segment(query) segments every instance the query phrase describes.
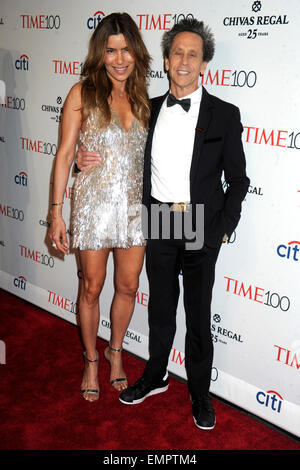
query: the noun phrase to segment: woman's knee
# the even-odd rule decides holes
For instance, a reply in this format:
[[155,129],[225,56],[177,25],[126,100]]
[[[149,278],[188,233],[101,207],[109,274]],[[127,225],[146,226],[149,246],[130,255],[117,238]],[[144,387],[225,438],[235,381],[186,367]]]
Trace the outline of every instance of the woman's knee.
[[115,289],[118,294],[126,296],[135,297],[137,291],[139,286],[138,278],[134,277],[130,278],[124,279],[119,279],[115,281]]
[[100,282],[96,282],[93,280],[84,280],[83,285],[82,298],[90,305],[92,305],[98,301],[103,285],[104,284]]

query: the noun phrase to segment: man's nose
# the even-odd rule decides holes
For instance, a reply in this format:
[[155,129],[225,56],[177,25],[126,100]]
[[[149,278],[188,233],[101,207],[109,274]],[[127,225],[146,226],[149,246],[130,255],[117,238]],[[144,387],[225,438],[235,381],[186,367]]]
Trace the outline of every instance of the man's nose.
[[182,64],[186,65],[187,63],[188,65],[188,54],[183,54],[182,57]]

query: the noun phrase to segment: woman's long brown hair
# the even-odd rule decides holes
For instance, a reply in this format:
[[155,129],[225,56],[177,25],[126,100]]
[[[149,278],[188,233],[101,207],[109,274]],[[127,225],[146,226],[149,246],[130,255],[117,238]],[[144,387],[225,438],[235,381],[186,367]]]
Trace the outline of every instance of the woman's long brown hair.
[[91,37],[89,44],[88,54],[83,65],[81,77],[82,85],[81,95],[82,101],[82,117],[84,121],[92,110],[96,108],[99,110],[101,125],[105,126],[108,125],[111,119],[111,114],[108,99],[112,90],[112,84],[107,75],[104,63],[108,39],[110,35],[123,34],[126,40],[127,45],[135,60],[135,66],[133,71],[127,80],[126,87],[133,114],[146,128],[150,114],[150,109],[147,89],[146,78],[150,62],[150,57],[143,41],[139,30],[133,19],[126,13],[112,13],[101,20]]

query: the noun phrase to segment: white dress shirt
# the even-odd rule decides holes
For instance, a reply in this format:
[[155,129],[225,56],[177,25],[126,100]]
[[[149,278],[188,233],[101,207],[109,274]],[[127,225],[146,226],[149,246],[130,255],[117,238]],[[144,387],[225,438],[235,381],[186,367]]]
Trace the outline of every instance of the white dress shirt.
[[152,188],[151,195],[156,199],[162,202],[190,202],[190,170],[195,136],[195,132],[202,94],[202,87],[201,86],[195,91],[183,99],[191,98],[191,107],[187,113],[178,103],[168,108],[165,100],[161,108],[156,124],[153,137],[152,148],[152,161],[151,182]]

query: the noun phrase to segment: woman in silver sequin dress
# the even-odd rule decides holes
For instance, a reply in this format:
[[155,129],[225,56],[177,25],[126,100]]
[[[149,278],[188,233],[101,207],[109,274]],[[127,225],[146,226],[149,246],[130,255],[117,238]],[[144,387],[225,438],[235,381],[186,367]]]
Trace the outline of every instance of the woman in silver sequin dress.
[[82,81],[71,88],[65,103],[62,124],[62,138],[56,159],[53,187],[52,220],[49,235],[54,246],[63,253],[68,253],[65,222],[62,217],[62,206],[64,193],[78,140],[87,150],[99,153],[101,157],[99,165],[77,175],[74,191],[74,206],[72,215],[73,247],[79,249],[83,280],[79,303],[80,323],[84,348],[85,365],[81,389],[84,398],[90,401],[97,400],[99,396],[98,373],[98,356],[96,345],[99,322],[99,296],[104,284],[109,253],[113,252],[115,269],[114,274],[115,291],[111,309],[111,339],[104,353],[111,366],[110,381],[115,390],[123,390],[128,385],[121,358],[122,342],[132,316],[139,277],[143,263],[145,244],[141,228],[141,214],[143,159],[150,110],[146,86],[146,76],[150,58],[134,20],[127,14],[114,13],[102,19],[91,37],[88,54],[82,70]]

